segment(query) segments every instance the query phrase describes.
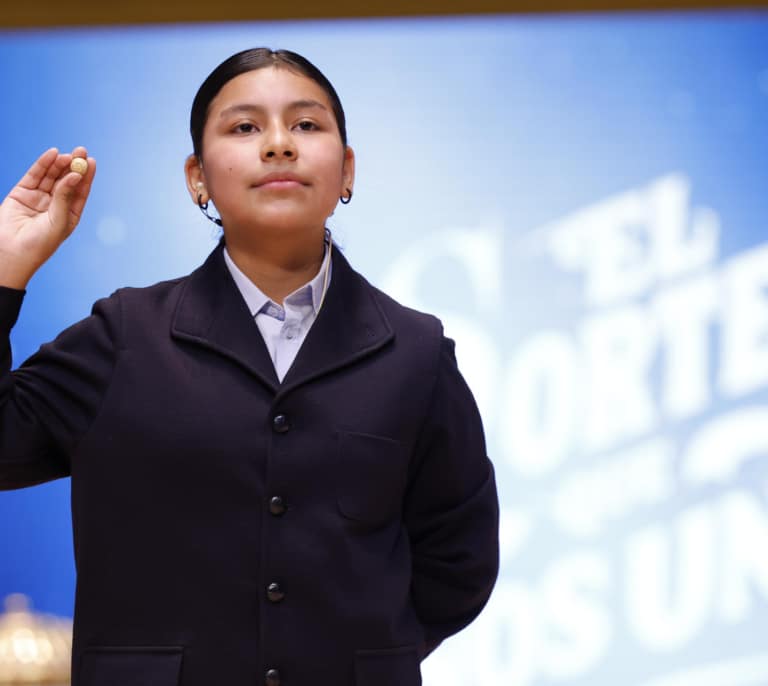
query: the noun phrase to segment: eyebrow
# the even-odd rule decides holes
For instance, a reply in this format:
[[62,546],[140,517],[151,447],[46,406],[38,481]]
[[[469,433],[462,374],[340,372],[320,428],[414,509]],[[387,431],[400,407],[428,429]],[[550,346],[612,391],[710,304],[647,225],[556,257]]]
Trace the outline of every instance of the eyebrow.
[[[220,114],[220,119],[232,114],[241,112],[248,113],[253,112],[262,113],[266,109],[261,105],[249,103],[241,103],[229,107],[223,110]],[[319,101],[308,99],[294,101],[287,105],[286,109],[291,110],[313,108],[318,108],[327,111],[327,107]]]

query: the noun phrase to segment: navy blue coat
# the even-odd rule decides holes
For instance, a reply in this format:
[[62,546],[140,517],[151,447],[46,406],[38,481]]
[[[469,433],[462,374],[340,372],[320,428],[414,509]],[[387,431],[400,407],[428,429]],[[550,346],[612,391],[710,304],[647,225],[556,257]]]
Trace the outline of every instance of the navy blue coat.
[[421,683],[419,663],[440,642],[472,621],[488,600],[498,570],[498,504],[492,465],[486,455],[481,420],[470,392],[457,369],[452,344],[434,317],[406,309],[370,285],[336,251],[327,299],[283,383],[279,383],[261,335],[228,272],[219,246],[200,268],[187,277],[140,289],[123,289],[96,303],[91,316],[65,331],[12,374],[8,335],[20,309],[23,292],[0,288],[0,488],[11,489],[71,475],[74,542],[77,571],[73,657],[73,686],[415,686]]

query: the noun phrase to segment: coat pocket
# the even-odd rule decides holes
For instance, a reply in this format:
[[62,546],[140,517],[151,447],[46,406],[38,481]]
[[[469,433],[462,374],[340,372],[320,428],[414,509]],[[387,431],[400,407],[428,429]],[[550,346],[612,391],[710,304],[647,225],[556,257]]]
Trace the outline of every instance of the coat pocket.
[[420,670],[420,664],[416,647],[412,646],[406,646],[397,648],[381,650],[360,650],[355,653],[355,686],[421,686],[422,682]]
[[403,444],[392,439],[366,434],[339,431],[338,471],[336,480],[338,508],[343,515],[349,519],[375,526],[384,524],[400,514],[404,492],[407,480],[408,452]]
[[96,647],[86,649],[81,656],[77,680],[73,682],[73,686],[178,686],[180,675],[183,652],[183,648],[176,646],[166,647]]

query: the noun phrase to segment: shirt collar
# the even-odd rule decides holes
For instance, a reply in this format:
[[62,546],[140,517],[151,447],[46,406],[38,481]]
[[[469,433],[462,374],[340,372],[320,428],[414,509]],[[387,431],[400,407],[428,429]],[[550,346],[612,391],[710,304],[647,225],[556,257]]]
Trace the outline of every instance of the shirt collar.
[[[328,284],[330,283],[331,271],[330,252],[326,243],[324,258],[319,270],[314,278],[285,297],[284,305],[303,304],[310,298],[314,313],[316,316],[322,302],[326,270],[328,270]],[[232,277],[247,305],[249,310],[254,317],[269,303],[274,302],[265,294],[239,269],[230,256],[225,246],[223,250],[224,261]]]

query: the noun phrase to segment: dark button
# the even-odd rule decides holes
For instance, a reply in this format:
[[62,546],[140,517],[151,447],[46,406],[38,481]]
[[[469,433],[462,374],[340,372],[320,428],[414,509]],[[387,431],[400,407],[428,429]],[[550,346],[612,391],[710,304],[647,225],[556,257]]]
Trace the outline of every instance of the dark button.
[[281,589],[278,583],[273,582],[268,585],[267,590],[267,595],[268,599],[272,602],[279,602],[284,599],[285,594]]
[[278,496],[273,496],[270,500],[269,505],[269,509],[270,513],[276,516],[282,515],[286,510],[286,506],[284,501],[282,497]]
[[276,415],[273,419],[273,430],[279,433],[284,433],[288,431],[290,427],[289,421],[286,415],[281,413]]
[[265,676],[265,681],[267,686],[280,686],[280,675],[277,669],[268,669]]

